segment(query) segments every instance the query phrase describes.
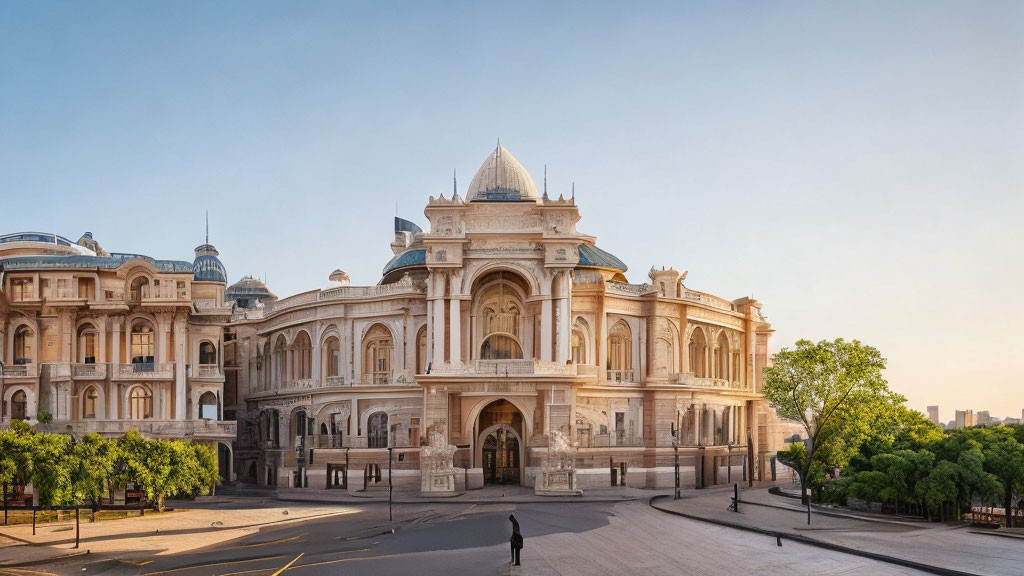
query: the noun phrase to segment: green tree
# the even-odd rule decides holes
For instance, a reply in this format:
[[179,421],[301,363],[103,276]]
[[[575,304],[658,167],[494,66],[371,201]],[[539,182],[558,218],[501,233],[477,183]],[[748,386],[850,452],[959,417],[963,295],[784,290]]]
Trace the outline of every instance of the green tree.
[[794,349],[785,348],[775,355],[773,365],[765,369],[764,394],[782,417],[798,421],[804,426],[808,441],[803,460],[796,470],[801,480],[802,501],[807,503],[808,479],[815,463],[824,469],[844,466],[869,436],[873,424],[891,419],[893,410],[906,400],[891,392],[881,374],[886,364],[879,351],[856,340],[849,342],[842,339],[813,343],[807,340],[799,340]]
[[985,454],[985,468],[998,479],[1002,493],[1002,503],[1004,507],[1006,526],[1012,528],[1012,509],[1014,494],[1024,490],[1024,446],[1011,435],[1000,439],[992,444]]
[[77,503],[72,487],[71,476],[72,470],[75,466],[71,452],[72,438],[65,434],[36,433],[31,435],[31,456],[33,463],[31,479],[34,488],[38,491],[40,504],[46,506],[72,505]]
[[107,439],[97,434],[86,434],[74,444],[72,451],[72,467],[71,475],[72,489],[78,503],[87,499],[91,501],[94,511],[98,508],[113,472],[117,455],[116,450],[117,443]]
[[959,476],[957,464],[944,460],[937,463],[930,473],[916,486],[917,496],[924,502],[932,518],[938,517],[943,522],[946,518],[946,511],[948,503],[957,501],[959,494]]

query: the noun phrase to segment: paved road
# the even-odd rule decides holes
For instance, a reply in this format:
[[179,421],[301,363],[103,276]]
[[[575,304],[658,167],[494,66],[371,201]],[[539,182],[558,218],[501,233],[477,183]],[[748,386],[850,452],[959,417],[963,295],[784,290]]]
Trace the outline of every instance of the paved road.
[[265,528],[257,534],[185,554],[161,556],[146,550],[116,560],[99,556],[78,557],[38,569],[61,575],[104,574],[110,575],[231,576],[310,576],[322,574],[495,574],[508,555],[509,514],[514,512],[526,538],[523,573],[568,576],[600,574],[731,575],[756,570],[760,572],[816,575],[870,573],[875,576],[920,574],[914,571],[839,553],[788,543],[778,549],[774,540],[664,514],[641,502],[620,503],[466,504],[403,505],[395,508],[395,522],[388,523],[387,504],[364,504],[357,513]]

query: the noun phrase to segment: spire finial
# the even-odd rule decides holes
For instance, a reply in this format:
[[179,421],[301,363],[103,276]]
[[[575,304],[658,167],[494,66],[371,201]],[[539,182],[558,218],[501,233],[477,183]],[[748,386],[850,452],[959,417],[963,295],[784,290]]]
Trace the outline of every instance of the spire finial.
[[543,191],[546,196],[547,193],[547,167],[545,163],[544,168],[544,174]]
[[205,243],[209,245],[209,225],[208,210],[206,210],[206,239]]
[[453,193],[457,193],[457,169],[453,169]]
[[574,181],[572,181],[571,196],[574,202],[575,194],[575,185]]

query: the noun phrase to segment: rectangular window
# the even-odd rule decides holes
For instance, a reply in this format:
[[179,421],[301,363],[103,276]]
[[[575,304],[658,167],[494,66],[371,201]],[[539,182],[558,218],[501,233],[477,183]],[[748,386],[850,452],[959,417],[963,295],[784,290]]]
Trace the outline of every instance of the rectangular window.
[[131,351],[132,363],[152,363],[154,360],[153,332],[145,332],[143,333],[133,333],[131,336]]

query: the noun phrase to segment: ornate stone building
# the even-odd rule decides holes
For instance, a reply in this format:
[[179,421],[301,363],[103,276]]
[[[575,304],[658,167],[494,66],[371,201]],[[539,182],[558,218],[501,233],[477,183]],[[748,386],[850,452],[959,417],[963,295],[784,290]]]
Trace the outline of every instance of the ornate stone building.
[[[429,231],[397,218],[392,257],[375,286],[351,286],[340,270],[330,276],[335,286],[278,300],[251,277],[227,290],[237,296],[226,343],[228,382],[239,394],[230,404],[240,422],[236,458],[239,479],[260,484],[322,485],[327,466],[345,466],[353,483],[387,463],[390,451],[397,481],[419,485],[419,447],[437,431],[454,446],[461,489],[495,482],[533,485],[552,430],[564,432],[575,448],[580,487],[609,486],[613,477],[635,486],[672,486],[677,443],[684,483],[704,485],[737,480],[751,468],[763,473],[765,456],[774,443],[766,434],[773,415],[759,393],[772,330],[755,299],[724,299],[685,286],[686,273],[671,268],[651,269],[648,284],[627,283],[625,263],[595,245],[595,238],[576,229],[581,216],[575,200],[539,193],[529,173],[500,145],[483,163],[463,197],[430,198],[425,209]],[[184,317],[187,323],[204,309],[195,304]]]
[[215,248],[207,243],[195,248],[195,261],[159,260],[137,254],[107,253],[87,231],[76,243],[55,234],[21,233],[0,236],[0,425],[8,426],[13,419],[25,420],[44,430],[77,434],[95,432],[114,438],[133,428],[152,437],[190,438],[218,445],[222,478],[233,478],[231,451],[237,425],[223,409],[225,404],[234,404],[233,391],[225,390],[223,362],[224,332],[232,311],[224,302],[226,273]]

